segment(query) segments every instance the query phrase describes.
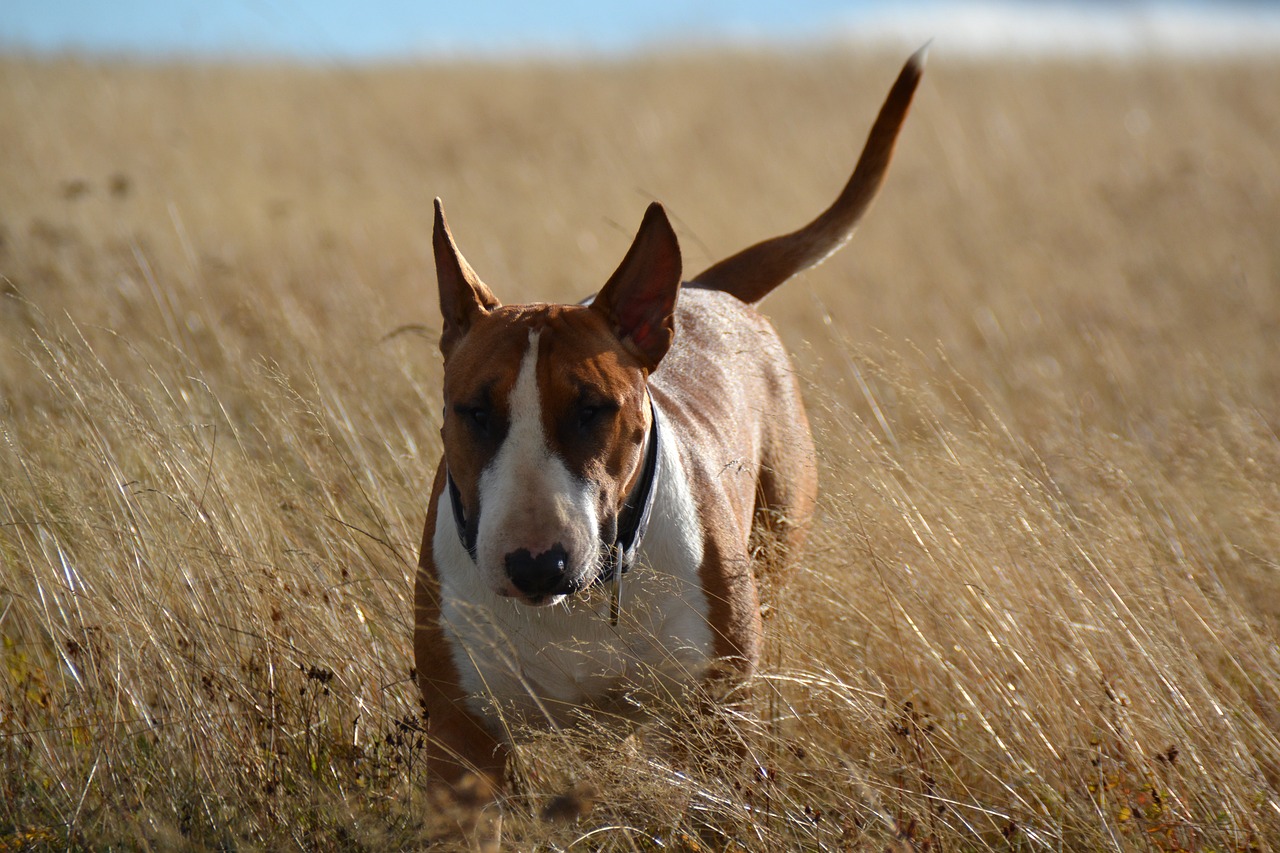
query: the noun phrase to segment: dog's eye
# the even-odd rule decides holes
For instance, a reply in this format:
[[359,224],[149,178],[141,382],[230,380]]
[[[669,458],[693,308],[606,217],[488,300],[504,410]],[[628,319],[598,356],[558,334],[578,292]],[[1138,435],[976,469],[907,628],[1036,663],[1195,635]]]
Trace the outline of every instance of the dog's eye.
[[490,413],[488,407],[459,405],[454,410],[473,428],[482,435],[487,434],[490,423]]
[[581,404],[578,409],[578,425],[580,429],[586,430],[606,421],[611,414],[617,411],[617,406],[610,403],[594,403],[592,404]]

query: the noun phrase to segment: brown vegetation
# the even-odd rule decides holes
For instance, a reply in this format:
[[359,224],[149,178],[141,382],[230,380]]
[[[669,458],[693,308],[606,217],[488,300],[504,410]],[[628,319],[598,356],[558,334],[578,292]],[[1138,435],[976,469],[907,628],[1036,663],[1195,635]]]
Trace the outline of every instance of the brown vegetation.
[[[444,196],[463,251],[504,300],[578,299],[605,280],[651,198],[673,213],[690,271],[809,218],[838,191],[901,57],[712,56],[576,66],[438,66],[377,69],[130,67],[0,59],[0,846],[415,847],[440,829],[438,810],[424,799],[419,705],[410,677],[410,581],[439,437],[437,321],[429,252],[430,198]],[[1272,850],[1280,837],[1280,111],[1276,63],[968,64],[937,51],[882,197],[849,248],[764,303],[797,356],[819,438],[823,495],[809,566],[771,605],[767,660],[752,704],[711,726],[673,706],[642,731],[589,723],[576,731],[528,734],[502,831],[517,848],[638,849],[1007,849]],[[745,760],[710,748],[727,728],[746,743]]]

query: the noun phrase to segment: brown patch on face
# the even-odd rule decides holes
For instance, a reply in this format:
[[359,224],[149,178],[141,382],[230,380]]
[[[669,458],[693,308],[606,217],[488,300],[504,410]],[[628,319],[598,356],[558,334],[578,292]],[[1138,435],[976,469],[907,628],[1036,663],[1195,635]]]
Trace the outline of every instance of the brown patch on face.
[[506,435],[510,420],[509,398],[517,377],[520,361],[528,347],[528,336],[521,307],[502,307],[479,319],[446,358],[443,391],[444,412],[441,432],[447,465],[460,492],[470,534],[474,538],[478,521],[478,495],[480,474],[498,452]]
[[645,386],[646,372],[633,355],[623,349],[598,312],[579,306],[560,306],[546,314],[541,338],[537,378],[543,406],[543,428],[551,451],[561,459],[574,477],[597,484],[597,510],[603,538],[611,540],[616,530],[616,519],[622,504],[641,475],[645,440],[650,423]]

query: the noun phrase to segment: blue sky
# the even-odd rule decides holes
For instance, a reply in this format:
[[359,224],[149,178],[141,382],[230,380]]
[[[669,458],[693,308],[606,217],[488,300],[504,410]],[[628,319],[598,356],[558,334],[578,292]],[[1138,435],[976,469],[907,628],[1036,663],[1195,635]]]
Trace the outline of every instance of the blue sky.
[[686,0],[649,0],[643,3],[580,0],[540,3],[499,0],[121,0],[0,0],[0,50],[143,56],[289,57],[320,61],[360,61],[428,55],[497,57],[533,53],[620,52],[674,42],[694,45],[723,42],[772,43],[825,38],[877,38],[912,47],[935,36],[941,50],[1042,52],[1057,49],[1121,52],[1147,48],[1224,52],[1243,48],[1280,52],[1280,0],[1126,0],[900,0],[892,3],[869,0]]
[[424,53],[498,53],[514,48],[615,51],[678,38],[735,38],[802,37],[820,32],[825,24],[853,16],[870,4],[847,0],[792,0],[783,4],[745,0],[654,0],[644,3],[612,3],[605,0],[566,0],[550,3],[485,0],[457,2],[398,0],[310,0],[205,0],[125,0],[109,2],[86,0],[4,0],[0,23],[0,45],[19,46],[43,52],[73,49],[127,53],[258,54],[360,59]]

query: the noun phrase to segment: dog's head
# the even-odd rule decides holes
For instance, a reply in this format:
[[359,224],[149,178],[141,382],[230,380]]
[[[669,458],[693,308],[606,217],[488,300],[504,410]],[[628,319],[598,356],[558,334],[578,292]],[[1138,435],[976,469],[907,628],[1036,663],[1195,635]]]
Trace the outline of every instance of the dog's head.
[[668,350],[674,334],[674,312],[682,265],[677,239],[660,204],[651,205],[624,260],[589,306],[543,304],[502,306],[458,251],[437,199],[433,240],[443,324],[440,345],[445,358],[443,435],[446,461],[460,532],[481,573],[495,593],[534,605],[551,604],[590,586],[601,577],[606,549],[614,540],[624,502],[641,476],[652,417],[647,401],[646,380]]

